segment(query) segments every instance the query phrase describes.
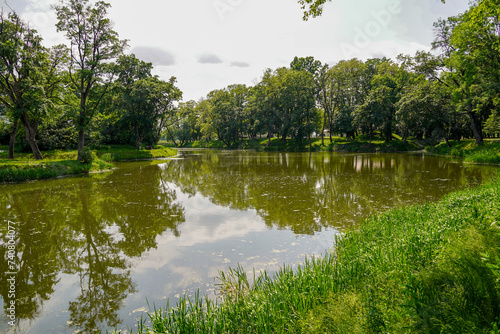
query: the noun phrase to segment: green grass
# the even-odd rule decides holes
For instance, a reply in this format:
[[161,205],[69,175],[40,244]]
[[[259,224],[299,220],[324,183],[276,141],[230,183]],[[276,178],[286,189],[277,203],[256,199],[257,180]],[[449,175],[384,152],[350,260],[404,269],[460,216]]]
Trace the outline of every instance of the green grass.
[[190,148],[215,148],[220,149],[224,148],[233,149],[253,149],[261,151],[278,152],[292,152],[323,151],[350,152],[365,152],[369,153],[382,152],[400,152],[413,151],[423,149],[416,142],[409,141],[404,145],[400,137],[395,136],[393,140],[387,143],[382,139],[375,137],[370,144],[368,136],[358,136],[354,141],[339,137],[333,137],[331,143],[329,138],[325,138],[323,146],[321,143],[321,138],[312,138],[310,146],[309,140],[304,139],[301,143],[288,138],[285,143],[279,138],[272,138],[269,144],[269,139],[247,139],[239,142],[228,147],[221,141],[214,140],[208,141],[196,141],[188,143],[181,147]]
[[150,150],[137,150],[132,146],[99,146],[95,151],[97,157],[106,161],[111,161],[115,162],[132,160],[153,159],[164,158],[176,155],[178,153],[174,149],[167,147],[158,145],[154,149]]
[[427,147],[426,150],[429,153],[439,155],[451,156],[463,159],[466,162],[475,163],[496,164],[500,164],[500,141],[496,140],[485,140],[483,144],[477,146],[474,140],[465,140],[461,141],[450,141],[451,147],[448,147],[444,142],[434,147]]
[[113,165],[99,159],[95,159],[91,164],[83,164],[75,160],[48,161],[40,162],[32,162],[22,163],[18,162],[11,164],[0,165],[0,182],[22,182],[26,181],[48,179],[60,176],[79,174],[92,172],[96,172],[113,168]]
[[183,297],[173,309],[168,305],[163,309],[153,309],[149,316],[150,326],[144,318],[139,324],[137,333],[497,333],[500,310],[500,181],[498,178],[480,188],[449,194],[441,202],[391,210],[367,219],[358,231],[350,231],[336,239],[334,250],[324,257],[306,260],[295,269],[285,267],[272,277],[266,273],[254,274],[253,280],[248,278],[248,273],[240,266],[218,276],[221,301],[214,302],[196,295],[194,299]]
[[0,152],[0,182],[20,182],[34,180],[47,179],[67,175],[72,175],[109,170],[113,168],[112,162],[147,159],[157,159],[177,155],[176,151],[170,148],[159,146],[152,150],[137,150],[132,146],[102,146],[93,150],[96,157],[91,164],[83,164],[77,161],[77,150],[58,150],[42,152],[45,160],[39,161],[35,160],[31,153],[16,153],[15,159],[11,160],[7,158],[7,152]]

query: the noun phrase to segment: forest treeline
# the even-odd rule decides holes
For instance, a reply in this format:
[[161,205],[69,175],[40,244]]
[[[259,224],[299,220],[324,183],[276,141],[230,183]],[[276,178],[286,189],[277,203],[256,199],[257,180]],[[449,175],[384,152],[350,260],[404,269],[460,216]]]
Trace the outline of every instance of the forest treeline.
[[0,143],[9,143],[9,157],[13,158],[16,144],[25,150],[31,150],[37,159],[43,159],[41,151],[77,147],[80,154],[86,145],[114,144],[155,145],[163,136],[180,146],[194,140],[219,139],[229,146],[244,138],[271,137],[290,138],[301,141],[319,133],[325,141],[334,134],[341,134],[353,139],[361,133],[371,137],[380,132],[389,142],[395,132],[405,140],[409,138],[440,140],[474,138],[479,145],[485,136],[498,136],[500,132],[500,15],[496,0],[474,1],[466,13],[436,22],[433,52],[418,51],[414,56],[401,55],[394,59],[383,58],[342,60],[331,67],[312,57],[294,58],[289,67],[265,70],[260,81],[253,86],[238,84],[214,90],[198,101],[182,102],[182,94],[173,77],[166,81],[152,74],[153,65],[125,52],[127,41],[120,39],[107,15],[109,4],[101,1],[93,4],[88,0],[67,0],[54,7],[58,18],[57,30],[67,36],[68,44],[45,48],[41,36],[16,14],[1,12],[0,20]]

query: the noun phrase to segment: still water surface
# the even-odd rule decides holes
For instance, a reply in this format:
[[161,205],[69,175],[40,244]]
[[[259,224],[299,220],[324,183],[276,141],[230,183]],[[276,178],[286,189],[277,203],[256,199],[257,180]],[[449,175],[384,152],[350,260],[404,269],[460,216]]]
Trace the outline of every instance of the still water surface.
[[6,317],[8,294],[6,282],[8,269],[6,246],[7,220],[16,223],[16,265],[19,271],[16,277],[16,333],[65,333],[98,331],[113,328],[126,329],[135,328],[138,319],[151,307],[164,307],[168,298],[172,306],[182,294],[194,295],[195,291],[214,296],[217,272],[240,264],[250,272],[252,268],[273,272],[285,263],[296,264],[307,255],[324,253],[325,249],[332,246],[335,235],[349,228],[356,228],[363,217],[394,207],[426,201],[434,201],[452,191],[481,183],[491,177],[497,169],[493,167],[467,165],[436,157],[403,154],[267,153],[235,151],[181,151],[178,157],[161,162],[141,162],[120,164],[118,169],[111,172],[82,177],[59,179],[12,185],[0,185],[0,277],[1,281],[0,318],[0,333],[14,333]]

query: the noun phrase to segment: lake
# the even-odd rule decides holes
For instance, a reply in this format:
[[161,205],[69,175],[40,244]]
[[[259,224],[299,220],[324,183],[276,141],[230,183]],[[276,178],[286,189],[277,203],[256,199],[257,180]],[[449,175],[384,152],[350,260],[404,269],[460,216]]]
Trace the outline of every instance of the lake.
[[168,160],[121,163],[114,171],[86,176],[16,184],[0,185],[1,265],[0,333],[14,333],[8,318],[9,275],[8,248],[8,230],[15,230],[14,261],[16,268],[14,291],[16,298],[15,310],[17,333],[70,333],[99,331],[109,329],[134,329],[138,319],[150,309],[164,307],[169,299],[172,306],[184,294],[193,296],[197,290],[216,299],[218,272],[241,264],[247,271],[266,270],[272,274],[284,264],[295,265],[308,256],[319,255],[332,246],[336,235],[359,226],[364,217],[390,208],[437,200],[450,192],[479,184],[489,179],[497,171],[498,167],[469,165],[447,159],[418,154],[267,153],[248,151],[181,150],[177,157]]

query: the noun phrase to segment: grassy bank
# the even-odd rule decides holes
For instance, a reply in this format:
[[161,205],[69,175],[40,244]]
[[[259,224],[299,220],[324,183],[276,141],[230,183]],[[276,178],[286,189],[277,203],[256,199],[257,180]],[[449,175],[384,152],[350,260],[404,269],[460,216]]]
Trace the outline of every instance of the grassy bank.
[[175,308],[158,309],[150,314],[151,324],[148,328],[142,321],[138,329],[139,333],[379,333],[498,333],[498,318],[500,314],[500,228],[500,182],[498,179],[479,188],[453,193],[437,203],[391,210],[367,219],[359,231],[351,231],[336,239],[336,250],[324,257],[306,261],[296,269],[284,268],[272,277],[264,273],[250,283],[242,267],[220,274],[219,280],[223,301],[216,304],[197,295],[194,300],[182,299]]
[[308,139],[301,142],[289,139],[284,142],[278,138],[272,138],[270,143],[268,139],[251,139],[243,140],[228,147],[221,141],[212,140],[210,141],[198,141],[190,142],[182,146],[186,148],[202,148],[253,149],[261,151],[302,152],[312,151],[349,152],[364,152],[368,153],[383,152],[400,152],[413,151],[423,149],[417,143],[410,141],[404,143],[400,138],[395,136],[391,142],[386,142],[382,139],[374,138],[370,144],[368,136],[358,136],[355,141],[340,137],[333,137],[331,143],[329,138],[325,138],[323,146],[320,138],[313,138],[310,146]]
[[426,150],[429,153],[438,155],[451,156],[463,159],[465,162],[478,163],[500,164],[500,140],[485,140],[483,144],[477,146],[474,140],[464,140],[462,141],[450,141],[451,147],[447,147],[446,143],[441,143],[434,147],[427,147]]
[[154,159],[172,156],[178,152],[170,148],[159,146],[152,150],[137,150],[131,146],[102,146],[91,151],[94,156],[92,164],[84,164],[76,161],[78,151],[74,150],[65,151],[59,150],[42,152],[45,160],[39,161],[35,160],[32,154],[28,153],[18,153],[14,160],[7,159],[7,152],[0,152],[0,183],[11,182],[20,182],[32,180],[48,179],[60,176],[82,174],[92,172],[97,172],[114,168],[112,162],[145,159]]

